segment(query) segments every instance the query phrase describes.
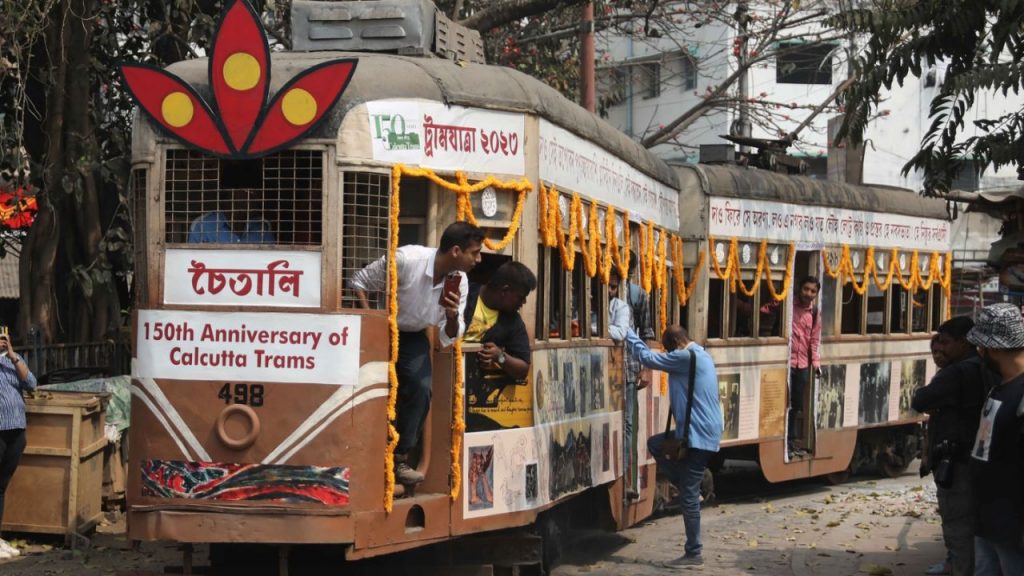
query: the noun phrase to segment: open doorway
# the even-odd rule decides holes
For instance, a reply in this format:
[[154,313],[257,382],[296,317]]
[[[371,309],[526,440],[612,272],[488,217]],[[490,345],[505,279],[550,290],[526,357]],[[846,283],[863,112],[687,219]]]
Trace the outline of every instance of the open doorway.
[[815,449],[815,415],[818,380],[815,365],[820,353],[821,316],[819,303],[821,299],[821,253],[817,250],[800,250],[795,253],[792,284],[792,310],[790,330],[789,412],[787,420],[787,452],[790,460],[812,456]]

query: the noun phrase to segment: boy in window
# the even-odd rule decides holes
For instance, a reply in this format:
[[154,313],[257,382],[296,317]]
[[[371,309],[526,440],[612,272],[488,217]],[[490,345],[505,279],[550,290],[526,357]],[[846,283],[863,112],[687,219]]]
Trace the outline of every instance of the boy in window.
[[270,225],[262,216],[261,199],[255,197],[254,192],[247,188],[236,188],[221,196],[222,200],[218,210],[205,213],[193,221],[189,230],[188,243],[259,244],[273,244],[276,240]]

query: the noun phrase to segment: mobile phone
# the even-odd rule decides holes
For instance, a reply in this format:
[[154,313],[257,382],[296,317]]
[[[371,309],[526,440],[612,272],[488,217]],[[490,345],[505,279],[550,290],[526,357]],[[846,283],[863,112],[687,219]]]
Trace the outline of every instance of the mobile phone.
[[460,296],[461,288],[461,278],[458,273],[452,272],[446,276],[439,301],[439,305],[443,306],[446,295],[450,293],[458,297]]

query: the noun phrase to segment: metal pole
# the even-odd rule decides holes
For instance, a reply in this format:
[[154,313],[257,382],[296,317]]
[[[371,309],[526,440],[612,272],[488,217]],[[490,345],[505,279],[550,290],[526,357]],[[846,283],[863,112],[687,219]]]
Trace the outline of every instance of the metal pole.
[[593,2],[588,2],[583,6],[582,21],[580,29],[581,51],[580,91],[581,97],[581,105],[592,113],[596,111],[595,82],[595,58],[594,19]]

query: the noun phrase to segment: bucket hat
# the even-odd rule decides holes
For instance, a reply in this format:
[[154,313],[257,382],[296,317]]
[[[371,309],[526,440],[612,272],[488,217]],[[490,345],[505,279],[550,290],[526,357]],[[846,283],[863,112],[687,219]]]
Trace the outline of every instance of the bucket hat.
[[1009,303],[998,303],[983,308],[978,314],[974,326],[967,335],[967,340],[976,346],[994,349],[1015,349],[1024,348],[1024,320],[1018,307]]

